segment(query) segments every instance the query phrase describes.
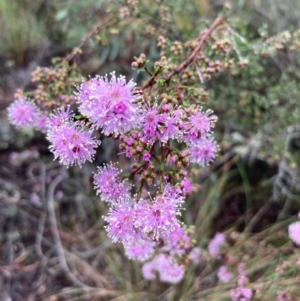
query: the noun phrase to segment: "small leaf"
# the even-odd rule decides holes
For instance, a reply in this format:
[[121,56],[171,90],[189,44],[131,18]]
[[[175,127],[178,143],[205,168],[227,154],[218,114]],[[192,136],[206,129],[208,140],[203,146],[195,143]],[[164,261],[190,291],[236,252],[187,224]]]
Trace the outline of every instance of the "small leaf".
[[55,20],[57,21],[61,21],[66,18],[68,14],[68,10],[67,9],[63,9],[63,10],[58,11],[55,16]]
[[77,120],[79,120],[83,119],[83,116],[81,115],[75,115],[75,117],[73,117]]
[[165,83],[165,79],[159,78],[161,79],[157,79],[156,81],[159,85],[163,86]]

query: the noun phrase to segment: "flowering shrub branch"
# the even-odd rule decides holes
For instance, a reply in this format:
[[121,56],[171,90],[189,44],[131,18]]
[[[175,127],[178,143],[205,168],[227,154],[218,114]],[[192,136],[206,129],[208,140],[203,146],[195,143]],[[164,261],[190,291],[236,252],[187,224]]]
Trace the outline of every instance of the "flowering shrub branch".
[[[127,258],[143,262],[142,272],[145,280],[154,280],[157,272],[161,281],[173,284],[179,283],[183,279],[186,269],[190,262],[198,262],[202,252],[192,239],[193,228],[183,224],[181,217],[187,195],[194,189],[189,173],[190,164],[204,166],[213,161],[218,151],[218,147],[213,137],[213,132],[217,119],[212,110],[202,108],[201,101],[207,99],[207,91],[198,87],[199,81],[210,80],[214,74],[226,71],[235,72],[237,68],[244,68],[247,64],[247,60],[243,60],[228,36],[236,34],[231,30],[223,30],[224,19],[219,17],[214,20],[210,27],[202,31],[196,41],[188,41],[184,46],[176,40],[170,47],[163,36],[158,36],[158,46],[162,49],[160,59],[153,63],[154,68],[143,53],[132,62],[132,67],[149,75],[149,79],[138,88],[135,82],[113,72],[104,76],[95,76],[83,81],[77,69],[69,64],[89,39],[116,17],[111,16],[91,29],[76,48],[65,58],[55,60],[52,68],[37,68],[32,75],[33,81],[39,83],[37,88],[31,95],[34,101],[26,97],[24,91],[17,91],[16,100],[8,109],[9,121],[18,128],[35,128],[45,133],[50,144],[49,149],[60,164],[67,166],[81,166],[87,161],[93,162],[97,148],[102,142],[94,135],[97,132],[119,142],[120,155],[124,155],[130,164],[125,173],[117,163],[108,163],[98,168],[93,177],[93,182],[96,192],[109,208],[104,218],[106,232],[113,242],[122,242]],[[244,266],[240,265],[237,287],[231,290],[231,300],[250,300],[254,294],[254,287],[249,285],[247,272]],[[207,255],[221,262],[222,251],[228,244],[225,234],[217,233],[208,245]],[[218,279],[226,284],[236,277],[225,260],[218,271]],[[289,226],[289,236],[299,246],[299,222]],[[63,256],[64,270],[69,271]],[[176,75],[180,75],[176,81],[171,81]],[[75,94],[71,89],[75,84],[76,88]],[[53,219],[54,212],[52,207],[51,215]],[[122,14],[128,12],[123,8]],[[76,278],[71,280],[76,283]]]
[[[188,168],[191,162],[203,166],[209,164],[216,155],[218,148],[212,136],[212,132],[217,119],[211,110],[205,110],[200,106],[193,103],[193,98],[183,96],[189,87],[178,83],[173,87],[168,87],[172,77],[182,72],[193,62],[204,59],[203,54],[199,55],[207,40],[223,22],[223,18],[217,18],[210,27],[201,32],[200,39],[186,59],[176,66],[169,66],[165,57],[161,56],[161,61],[156,63],[153,75],[148,69],[146,57],[143,53],[132,63],[133,67],[147,72],[152,77],[141,87],[136,89],[136,84],[131,79],[128,83],[124,76],[117,77],[114,71],[110,75],[93,77],[77,85],[75,96],[68,106],[61,107],[50,99],[48,106],[45,97],[38,100],[39,109],[31,100],[21,97],[8,108],[10,122],[18,127],[34,127],[47,132],[46,136],[50,144],[49,148],[59,162],[65,166],[81,165],[88,161],[93,161],[96,149],[101,143],[92,135],[96,131],[101,131],[103,135],[119,140],[121,153],[132,161],[130,175],[125,177],[117,164],[111,163],[99,168],[94,175],[94,183],[97,193],[109,206],[108,214],[104,218],[108,235],[114,242],[122,242],[127,256],[132,259],[144,262],[148,260],[143,269],[144,277],[149,280],[153,279],[155,269],[160,275],[161,282],[178,283],[183,277],[186,263],[192,259],[189,254],[196,251],[190,238],[191,230],[182,224],[180,217],[186,195],[192,190],[192,184],[188,177]],[[78,51],[97,31],[108,23],[114,17],[110,17],[92,29],[83,39],[79,45],[64,61],[67,62],[74,58]],[[40,69],[34,72],[33,77],[44,82],[47,87],[54,84],[56,79],[55,71]],[[67,77],[68,67],[65,63],[58,62],[64,71],[63,76]],[[75,108],[75,100],[80,115],[73,113],[70,105]],[[47,114],[43,109],[57,109]],[[180,46],[176,43],[175,50],[180,51]],[[209,72],[217,72],[221,70],[217,68]],[[159,73],[163,73],[163,77],[159,78]],[[149,94],[144,93],[147,88]],[[165,73],[171,69],[170,74]]]

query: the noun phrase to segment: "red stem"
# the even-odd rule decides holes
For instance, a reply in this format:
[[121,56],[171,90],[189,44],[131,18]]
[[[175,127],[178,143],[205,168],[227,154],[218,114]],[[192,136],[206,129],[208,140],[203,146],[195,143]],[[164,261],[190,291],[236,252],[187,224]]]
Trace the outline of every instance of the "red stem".
[[169,82],[174,75],[179,73],[187,67],[195,58],[198,53],[202,48],[204,45],[206,41],[210,36],[213,31],[221,24],[225,21],[221,17],[217,17],[211,25],[202,36],[198,44],[191,54],[179,65],[175,68],[174,69],[165,79],[167,86]]

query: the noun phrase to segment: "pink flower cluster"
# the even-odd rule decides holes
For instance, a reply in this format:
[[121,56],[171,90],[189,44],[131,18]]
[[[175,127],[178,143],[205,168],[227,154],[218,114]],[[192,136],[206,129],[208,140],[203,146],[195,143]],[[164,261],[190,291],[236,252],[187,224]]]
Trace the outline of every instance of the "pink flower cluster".
[[251,289],[245,287],[246,283],[248,282],[248,278],[246,276],[246,272],[245,268],[243,264],[240,264],[238,268],[238,269],[240,276],[238,280],[238,287],[230,291],[230,294],[232,301],[247,301],[252,299],[253,294]]
[[[89,120],[89,128],[100,129],[106,135],[113,135],[120,138],[125,143],[121,145],[127,157],[134,157],[134,159],[149,162],[153,159],[153,145],[158,142],[166,145],[172,140],[177,140],[180,144],[185,143],[186,147],[183,166],[187,167],[190,162],[206,165],[212,161],[216,154],[218,148],[211,134],[217,118],[213,115],[211,110],[203,111],[201,107],[193,106],[186,108],[165,103],[157,104],[146,101],[134,90],[135,84],[132,80],[127,83],[124,76],[117,77],[114,71],[108,76],[91,78],[80,85],[77,92],[78,110],[83,116]],[[91,160],[94,153],[94,149],[97,145],[96,141],[91,138],[90,132],[85,125],[72,122],[71,115],[58,132],[52,129],[53,123],[57,122],[53,116],[49,117],[41,111],[32,101],[20,98],[8,107],[8,114],[10,122],[19,128],[33,127],[42,131],[47,131],[47,136],[51,144],[50,150],[54,152],[55,158],[59,158],[60,162],[67,165],[81,164],[87,160]],[[169,164],[178,163],[176,151],[168,151]],[[55,113],[57,120],[69,112],[68,110]],[[70,137],[76,132],[76,137],[80,137],[76,143]],[[61,150],[64,145],[74,150]],[[62,134],[63,138],[59,139],[54,133]],[[78,145],[81,145],[80,151]]]
[[177,218],[180,214],[181,207],[183,202],[183,197],[174,191],[172,187],[168,186],[163,192],[158,194],[153,199],[149,197],[149,200],[141,199],[137,201],[129,195],[130,187],[127,181],[118,179],[120,172],[115,165],[110,164],[98,169],[98,171],[94,176],[94,183],[98,193],[102,196],[103,200],[107,201],[110,207],[108,214],[105,218],[107,223],[106,230],[113,241],[121,241],[126,243],[129,241],[137,239],[145,239],[158,240],[168,236],[179,226],[179,222]]
[[238,286],[240,287],[235,288],[237,289],[232,289],[230,292],[230,294],[232,301],[247,301],[251,299],[253,294],[252,295],[252,290],[248,288]]
[[78,90],[77,95],[80,113],[87,117],[97,128],[100,128],[105,135],[112,135],[129,134],[129,136],[121,136],[121,140],[125,142],[122,147],[127,157],[134,157],[139,156],[145,161],[151,160],[151,146],[157,142],[166,144],[171,140],[175,140],[186,143],[190,161],[202,165],[210,163],[217,153],[218,148],[211,134],[212,130],[217,119],[211,110],[203,111],[201,107],[193,106],[189,108],[175,107],[169,104],[163,103],[159,105],[157,103],[151,104],[136,95],[133,90],[136,84],[130,80],[127,84],[124,76],[116,77],[115,73],[111,72],[110,79],[107,75],[103,77],[98,76],[82,83]]
[[160,277],[161,281],[172,283],[180,282],[184,274],[184,268],[178,264],[175,258],[180,258],[191,250],[191,244],[190,239],[185,230],[181,225],[178,219],[182,208],[183,198],[171,185],[166,185],[164,191],[157,194],[154,198],[142,199],[137,200],[135,196],[130,195],[131,186],[127,181],[121,179],[121,172],[115,164],[110,164],[98,169],[94,176],[94,184],[98,193],[104,201],[108,202],[109,208],[108,214],[103,219],[108,223],[105,227],[109,237],[115,242],[120,242],[124,245],[125,253],[130,259],[143,262],[150,259],[154,254],[156,245],[163,243],[158,255],[152,260],[146,263],[143,269],[145,278],[151,280],[154,269],[160,272]]
[[146,280],[154,280],[155,278],[155,272],[158,272],[161,281],[173,284],[175,284],[179,282],[183,279],[184,273],[185,271],[183,266],[178,264],[173,257],[168,256],[164,254],[160,254],[156,256],[155,256],[152,260],[144,264],[142,270],[143,275]]
[[[211,134],[212,130],[217,119],[215,115],[211,115],[212,111],[210,110],[203,112],[201,107],[193,106],[189,108],[177,107],[167,104],[156,105],[156,103],[150,106],[144,105],[140,119],[142,121],[135,132],[131,132],[129,136],[124,136],[120,138],[125,143],[121,145],[121,149],[124,150],[127,157],[133,157],[138,161],[141,157],[145,161],[149,161],[151,157],[151,148],[157,141],[164,145],[172,140],[176,140],[180,143],[184,142],[186,145],[186,157],[189,161],[203,166],[211,162],[216,155],[218,148]],[[170,163],[176,163],[176,155],[170,153]]]
[[[99,168],[94,175],[94,183],[97,193],[110,207],[104,219],[106,223],[105,229],[112,241],[122,243],[129,259],[145,262],[143,269],[144,278],[151,280],[155,277],[154,271],[158,272],[161,281],[176,284],[184,277],[184,268],[182,264],[185,259],[199,261],[200,254],[197,248],[192,249],[190,238],[179,220],[185,195],[193,189],[186,170],[190,162],[205,165],[213,161],[218,149],[211,133],[217,119],[211,110],[204,111],[201,107],[193,105],[188,107],[175,105],[154,97],[145,98],[141,92],[134,90],[136,85],[132,80],[127,82],[124,76],[117,77],[114,71],[109,75],[95,77],[83,82],[77,89],[76,96],[80,115],[76,117],[69,107],[62,108],[49,115],[43,114],[32,101],[21,99],[15,101],[8,109],[10,122],[19,128],[34,127],[47,132],[47,138],[50,143],[49,149],[53,152],[55,159],[66,166],[81,165],[88,161],[92,161],[100,142],[93,135],[93,130],[99,130],[105,135],[121,140],[120,148],[127,158],[133,158],[132,171],[129,178],[132,182],[137,178],[140,182],[140,188],[135,191],[139,194],[132,195],[135,189],[127,179],[121,177],[122,172],[115,164],[109,164]],[[220,246],[226,241],[220,233],[210,244],[209,249],[212,256],[217,256]],[[149,195],[141,196],[142,188],[150,188],[154,188]]]

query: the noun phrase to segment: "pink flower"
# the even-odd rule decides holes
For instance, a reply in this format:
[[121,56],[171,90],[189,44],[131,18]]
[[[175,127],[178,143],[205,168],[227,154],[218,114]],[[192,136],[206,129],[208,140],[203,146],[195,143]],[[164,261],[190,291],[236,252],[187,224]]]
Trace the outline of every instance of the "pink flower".
[[217,257],[219,253],[221,247],[225,242],[225,235],[221,233],[216,233],[212,240],[209,242],[208,247],[209,254],[213,257]]
[[240,274],[239,280],[238,278],[238,282],[237,280],[239,286],[245,286],[245,285],[248,281],[249,280],[246,276],[246,274],[242,274],[241,276]]
[[22,98],[20,98],[12,103],[8,108],[7,110],[8,114],[8,118],[11,124],[15,125],[18,128],[23,128],[34,127],[36,124],[37,119],[40,113],[39,109],[36,106],[32,101]]
[[194,247],[190,252],[188,256],[189,259],[196,264],[200,263],[201,259],[201,256],[202,252],[200,248],[198,247]]
[[210,116],[213,112],[212,110],[207,110],[206,112],[202,112],[202,108],[197,108],[194,112],[190,113],[186,127],[186,131],[185,140],[189,143],[194,140],[197,140],[206,136],[206,134],[210,132],[212,127],[213,127],[217,119],[218,118],[214,115]]
[[126,82],[125,76],[116,77],[115,72],[112,72],[109,80],[107,74],[104,78],[99,76],[84,83],[80,86],[78,90],[79,111],[91,120],[90,121],[103,130],[101,131],[106,135],[116,134],[116,135],[125,133],[140,126],[141,118],[141,107],[136,102],[136,96],[134,96],[132,91],[136,84],[132,81]]
[[183,192],[186,194],[188,194],[190,191],[191,193],[192,187],[193,189],[191,181],[189,179],[185,178],[184,178],[181,183],[183,187]]
[[177,255],[181,257],[185,254],[187,250],[191,247],[190,241],[190,237],[186,234],[186,230],[178,225],[177,225],[171,233],[164,239],[165,245],[162,249],[164,251],[170,252],[168,253],[173,256]]
[[113,242],[134,240],[135,239],[140,238],[140,233],[135,225],[137,216],[137,213],[134,207],[133,202],[126,201],[114,204],[114,206],[110,208],[108,215],[103,218],[108,223],[105,227],[109,237],[111,238]]
[[175,260],[175,259],[169,256],[167,256],[163,254],[160,254],[154,258],[153,261],[156,267],[156,269],[159,273],[161,281],[173,284],[177,284],[178,283],[183,279],[185,271],[183,266],[179,265],[178,264]]
[[64,107],[57,110],[53,113],[50,116],[47,120],[47,127],[48,131],[56,130],[58,127],[68,122],[73,118],[74,114],[70,109],[70,106],[66,106],[68,107]]
[[221,282],[226,283],[231,282],[229,281],[233,278],[233,274],[229,272],[228,271],[226,266],[221,266],[219,269],[218,273],[217,274],[218,277]]
[[47,130],[47,126],[48,116],[45,114],[41,113],[37,116],[36,125],[36,129],[41,130],[39,131],[46,132]]
[[92,130],[86,129],[84,124],[77,122],[74,123],[69,121],[57,127],[51,128],[48,127],[47,139],[51,142],[49,149],[53,152],[55,159],[59,158],[59,163],[67,166],[72,165],[78,164],[80,166],[86,161],[92,161],[93,157],[95,153],[95,148],[101,143],[92,137]]
[[159,115],[157,106],[155,106],[145,110],[143,117],[143,130],[145,134],[146,139],[153,143],[158,137],[159,135],[158,129],[158,125],[160,121],[160,113]]
[[300,246],[300,222],[298,221],[299,222],[295,222],[289,225],[288,230],[289,235],[290,239],[294,241],[296,244],[296,245]]
[[144,152],[142,156],[143,160],[147,162],[149,162],[151,158],[151,154],[148,152]]
[[[179,109],[172,112],[164,112],[160,113],[160,107],[155,105],[151,107],[144,110],[143,119],[143,129],[145,134],[144,137],[149,144],[154,143],[158,138],[163,144],[167,143],[171,139],[175,139],[182,142],[183,131],[182,133],[181,124],[182,120],[181,120],[183,113]],[[162,111],[164,107],[163,105]]]
[[142,271],[143,277],[147,280],[153,280],[155,279],[155,275],[156,267],[154,262],[152,261],[144,263],[143,268],[142,266]]
[[153,241],[147,240],[140,238],[132,240],[124,241],[123,242],[125,250],[125,253],[129,259],[136,260],[143,262],[147,260],[153,255],[154,251],[155,244]]
[[232,289],[230,292],[230,294],[232,301],[240,301],[242,300],[247,301],[251,299],[252,297],[252,290],[247,288],[241,287],[237,287],[236,289]]
[[279,301],[283,301],[288,300],[286,298],[286,294],[284,292],[280,291],[278,291],[277,294],[277,300]]
[[166,118],[164,124],[160,126],[160,130],[161,134],[160,135],[160,139],[163,143],[167,143],[169,139],[175,139],[179,141],[181,141],[183,134],[183,132],[179,129],[178,125],[179,121],[180,120],[176,119],[175,115],[171,115]]
[[99,167],[97,172],[94,176],[94,185],[97,190],[97,194],[100,194],[102,199],[108,202],[115,202],[122,199],[127,199],[131,196],[129,192],[131,188],[130,184],[126,180],[122,180],[122,181],[118,178],[121,172],[115,165],[111,164],[103,167]]
[[102,85],[103,87],[103,82],[100,77],[96,77],[82,83],[81,86],[78,87],[78,91],[77,95],[80,105],[80,110],[83,115],[85,115],[89,114],[90,110],[95,108],[96,107],[96,103],[97,95],[101,93]]
[[39,205],[40,207],[41,203],[40,196],[36,193],[34,191],[31,195],[31,199],[30,199],[32,204]]
[[180,208],[181,206],[184,202],[184,198],[181,194],[181,191],[179,187],[168,184],[166,184],[164,188],[164,190],[163,194],[165,197],[165,198],[169,199],[170,202]]
[[202,166],[209,164],[215,157],[218,149],[217,145],[213,139],[211,138],[201,138],[201,139],[194,143],[189,146],[190,156],[190,162],[195,163],[197,163]]
[[163,237],[167,236],[177,227],[179,223],[177,219],[177,215],[180,215],[180,210],[183,198],[177,195],[174,198],[167,190],[161,195],[156,196],[153,202],[149,203],[145,202],[139,202],[137,205],[139,212],[137,217],[136,226],[141,229],[141,231],[150,237],[156,240]]

